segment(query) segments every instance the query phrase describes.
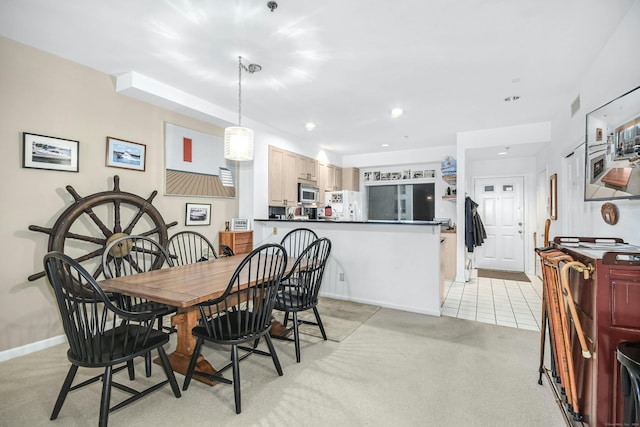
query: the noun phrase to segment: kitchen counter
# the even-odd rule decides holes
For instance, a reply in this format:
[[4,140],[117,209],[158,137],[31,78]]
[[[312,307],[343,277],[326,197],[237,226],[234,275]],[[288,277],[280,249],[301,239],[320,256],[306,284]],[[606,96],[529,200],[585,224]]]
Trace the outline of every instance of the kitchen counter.
[[332,219],[322,219],[324,218],[316,219],[280,219],[272,218],[270,219],[256,219],[253,221],[260,222],[264,222],[268,221],[273,222],[294,222],[298,223],[301,222],[328,223],[361,224],[388,224],[411,225],[428,225],[432,226],[436,225],[440,225],[443,223],[436,221],[394,221],[380,220],[358,221],[351,221]]
[[312,229],[319,237],[328,237],[332,243],[332,249],[320,292],[322,296],[381,306],[406,311],[440,316],[440,279],[441,227],[440,222],[430,221],[403,222],[393,221],[358,222],[327,220],[295,220],[259,219],[254,221],[254,245],[258,246],[267,243],[278,243],[291,230],[301,227]]

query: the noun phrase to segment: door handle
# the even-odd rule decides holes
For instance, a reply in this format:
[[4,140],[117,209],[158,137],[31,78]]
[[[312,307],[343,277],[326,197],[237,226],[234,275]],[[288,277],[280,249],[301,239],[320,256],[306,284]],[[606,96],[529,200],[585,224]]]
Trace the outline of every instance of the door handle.
[[518,233],[522,234],[524,232],[522,230],[518,230]]

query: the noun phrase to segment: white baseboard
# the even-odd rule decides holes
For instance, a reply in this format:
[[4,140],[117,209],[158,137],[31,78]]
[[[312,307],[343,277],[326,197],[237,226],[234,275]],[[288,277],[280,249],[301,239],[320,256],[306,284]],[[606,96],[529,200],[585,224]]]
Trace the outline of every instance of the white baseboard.
[[0,362],[2,362],[18,357],[61,344],[66,342],[66,338],[65,335],[61,335],[54,337],[43,340],[7,350],[0,352]]
[[439,317],[442,315],[440,309],[436,310],[432,310],[426,309],[407,306],[401,306],[392,304],[384,303],[377,301],[367,299],[355,298],[351,297],[347,298],[342,295],[335,295],[333,294],[320,292],[320,296],[336,299],[355,302],[365,304],[374,305],[386,308],[409,312],[428,315]]

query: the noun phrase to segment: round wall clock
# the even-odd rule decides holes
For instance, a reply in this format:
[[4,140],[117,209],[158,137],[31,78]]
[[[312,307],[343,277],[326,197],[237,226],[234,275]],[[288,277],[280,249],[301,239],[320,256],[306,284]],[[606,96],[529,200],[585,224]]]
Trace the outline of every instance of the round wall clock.
[[618,221],[618,210],[615,204],[609,202],[602,204],[601,210],[601,214],[603,219],[607,224],[611,225],[615,225]]

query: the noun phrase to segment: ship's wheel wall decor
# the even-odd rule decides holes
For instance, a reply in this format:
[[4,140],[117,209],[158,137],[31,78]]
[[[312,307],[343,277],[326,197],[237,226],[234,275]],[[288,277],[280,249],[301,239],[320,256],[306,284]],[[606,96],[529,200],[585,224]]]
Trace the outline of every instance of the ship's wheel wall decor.
[[[119,176],[115,175],[113,190],[92,194],[82,198],[71,185],[65,187],[76,201],[62,212],[51,228],[34,225],[29,225],[29,230],[49,234],[48,251],[60,251],[74,258],[97,279],[104,276],[101,261],[104,250],[112,240],[125,235],[142,235],[150,237],[165,247],[168,240],[168,228],[176,225],[177,221],[166,223],[157,209],[151,204],[157,193],[155,189],[146,200],[136,194],[120,191]],[[27,277],[30,282],[45,276],[44,270]]]

